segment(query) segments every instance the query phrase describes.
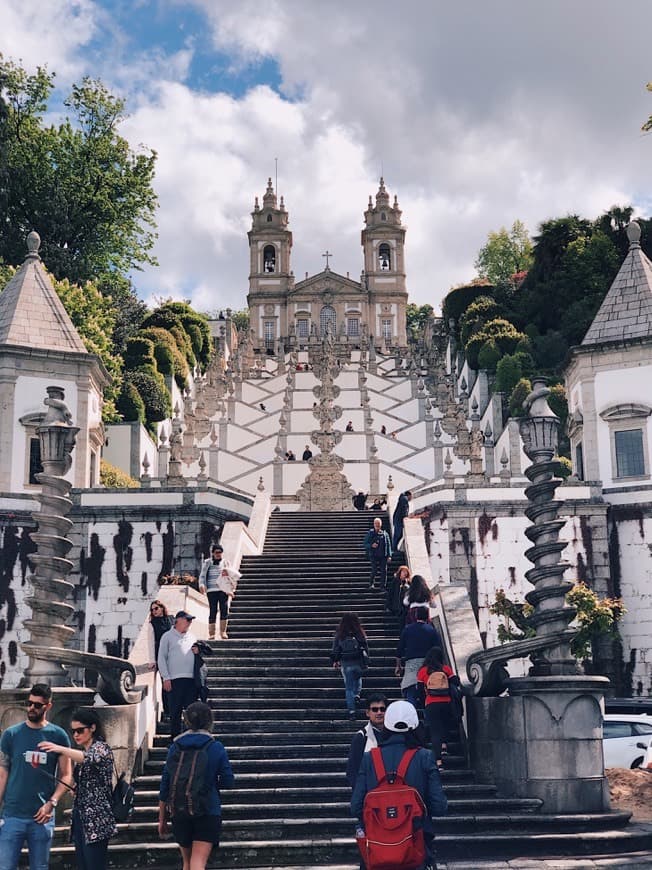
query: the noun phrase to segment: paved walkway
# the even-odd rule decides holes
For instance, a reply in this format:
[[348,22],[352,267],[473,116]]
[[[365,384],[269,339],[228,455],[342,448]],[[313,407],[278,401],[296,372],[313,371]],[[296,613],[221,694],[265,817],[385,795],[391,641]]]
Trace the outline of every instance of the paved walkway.
[[628,870],[632,868],[652,870],[652,852],[597,858],[557,858],[551,859],[515,858],[514,859],[482,862],[474,861],[470,863],[457,861],[445,863],[437,862],[438,870]]

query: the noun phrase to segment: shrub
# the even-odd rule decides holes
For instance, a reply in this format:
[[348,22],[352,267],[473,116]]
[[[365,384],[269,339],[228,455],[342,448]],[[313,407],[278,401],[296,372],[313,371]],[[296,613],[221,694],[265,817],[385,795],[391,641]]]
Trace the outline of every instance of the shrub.
[[195,366],[196,360],[190,339],[180,322],[177,325],[172,327],[169,331],[173,337],[180,351],[183,355],[191,368]]
[[489,321],[497,317],[500,312],[500,307],[495,300],[487,296],[480,296],[473,302],[469,306],[460,318],[460,341],[465,346],[470,337],[484,326]]
[[115,466],[102,459],[100,465],[100,485],[110,488],[136,488],[140,486],[139,482]]
[[565,481],[572,473],[572,464],[570,459],[564,456],[558,456],[555,461],[555,475]]
[[163,378],[160,373],[152,374],[148,371],[137,370],[126,373],[125,379],[134,386],[140,395],[145,407],[145,418],[147,425],[151,427],[152,423],[160,421],[170,417],[172,412],[171,399]]
[[502,357],[498,363],[496,369],[495,389],[504,393],[510,395],[518,382],[524,376],[522,362],[519,355],[508,354]]
[[478,368],[494,372],[501,357],[501,352],[496,343],[493,339],[488,339],[481,348],[478,354]]
[[116,403],[117,409],[125,422],[138,421],[142,423],[145,421],[145,405],[134,384],[127,380],[124,380],[121,392]]
[[174,354],[167,344],[154,344],[154,355],[156,362],[158,371],[164,375],[174,375]]
[[510,416],[515,417],[521,417],[525,415],[525,411],[523,408],[523,402],[532,389],[530,380],[526,378],[521,378],[516,384],[513,389],[509,399],[509,406]]
[[[186,384],[189,374],[189,369],[187,361],[184,355],[180,350],[173,335],[166,329],[159,327],[151,327],[141,333],[154,342],[154,353],[159,370],[162,374],[173,374],[178,386],[182,389]],[[162,368],[158,361],[163,359],[163,365],[168,366],[168,356],[161,351],[160,347],[165,347],[172,356],[173,362],[172,370]]]
[[461,317],[470,305],[481,296],[490,296],[494,290],[493,285],[483,279],[479,279],[471,283],[453,288],[444,298],[442,305],[442,311],[445,325],[448,327],[449,322],[452,318],[458,328]]
[[496,318],[486,323],[477,333],[470,338],[465,347],[465,354],[470,367],[476,369],[478,368],[478,354],[483,345],[490,339],[494,340],[502,355],[513,353],[519,342],[524,338],[524,334],[518,331],[511,322],[502,318]]
[[150,366],[155,367],[154,350],[154,345],[152,341],[145,337],[137,336],[127,340],[126,344],[126,348],[124,356],[125,366],[128,370],[136,369],[145,366]]

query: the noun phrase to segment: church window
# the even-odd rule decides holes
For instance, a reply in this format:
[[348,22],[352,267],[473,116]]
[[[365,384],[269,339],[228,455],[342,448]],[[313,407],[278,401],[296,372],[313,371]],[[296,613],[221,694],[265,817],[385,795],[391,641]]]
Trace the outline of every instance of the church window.
[[391,268],[391,253],[390,246],[386,243],[382,243],[379,247],[378,251],[379,267],[381,271],[389,271]]
[[267,222],[271,223],[273,219],[272,214],[268,214],[267,217]]
[[308,338],[310,333],[309,320],[306,318],[298,318],[297,321],[297,334],[299,338]]
[[267,345],[273,344],[275,337],[275,325],[274,321],[264,321],[264,339]]
[[381,221],[386,221],[386,214],[387,213],[383,212],[381,214]]
[[617,478],[645,476],[645,460],[643,442],[643,429],[638,429],[614,431],[614,440]]
[[360,322],[358,317],[349,317],[347,320],[347,333],[349,337],[358,337],[360,333],[359,326]]
[[381,324],[381,330],[382,338],[386,341],[390,341],[392,337],[392,319],[382,319]]
[[35,475],[43,472],[43,467],[41,461],[41,449],[39,437],[31,437],[29,440],[29,471],[28,484],[39,485]]
[[336,313],[333,307],[329,305],[325,305],[321,310],[320,315],[320,330],[321,336],[326,335],[328,330],[334,337],[336,334],[336,330],[337,322]]
[[264,247],[263,256],[263,271],[266,273],[272,273],[276,271],[276,248],[272,245],[268,245]]

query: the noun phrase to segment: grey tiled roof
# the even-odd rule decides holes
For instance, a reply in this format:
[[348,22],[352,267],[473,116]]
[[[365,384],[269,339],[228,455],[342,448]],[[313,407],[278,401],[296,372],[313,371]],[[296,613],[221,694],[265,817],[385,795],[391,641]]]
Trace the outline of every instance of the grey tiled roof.
[[69,351],[86,354],[86,348],[56,292],[38,256],[29,255],[0,295],[0,345],[7,344],[46,350]]
[[652,338],[652,263],[643,252],[638,243],[632,243],[626,257],[581,345],[592,345],[637,338]]

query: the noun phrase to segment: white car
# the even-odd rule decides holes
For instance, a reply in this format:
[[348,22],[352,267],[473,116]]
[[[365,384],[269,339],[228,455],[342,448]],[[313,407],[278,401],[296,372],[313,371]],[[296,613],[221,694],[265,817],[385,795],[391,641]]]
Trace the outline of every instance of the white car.
[[605,768],[637,768],[642,764],[645,753],[645,749],[652,739],[652,716],[641,714],[614,714],[605,714],[603,726],[603,740],[604,762]]

